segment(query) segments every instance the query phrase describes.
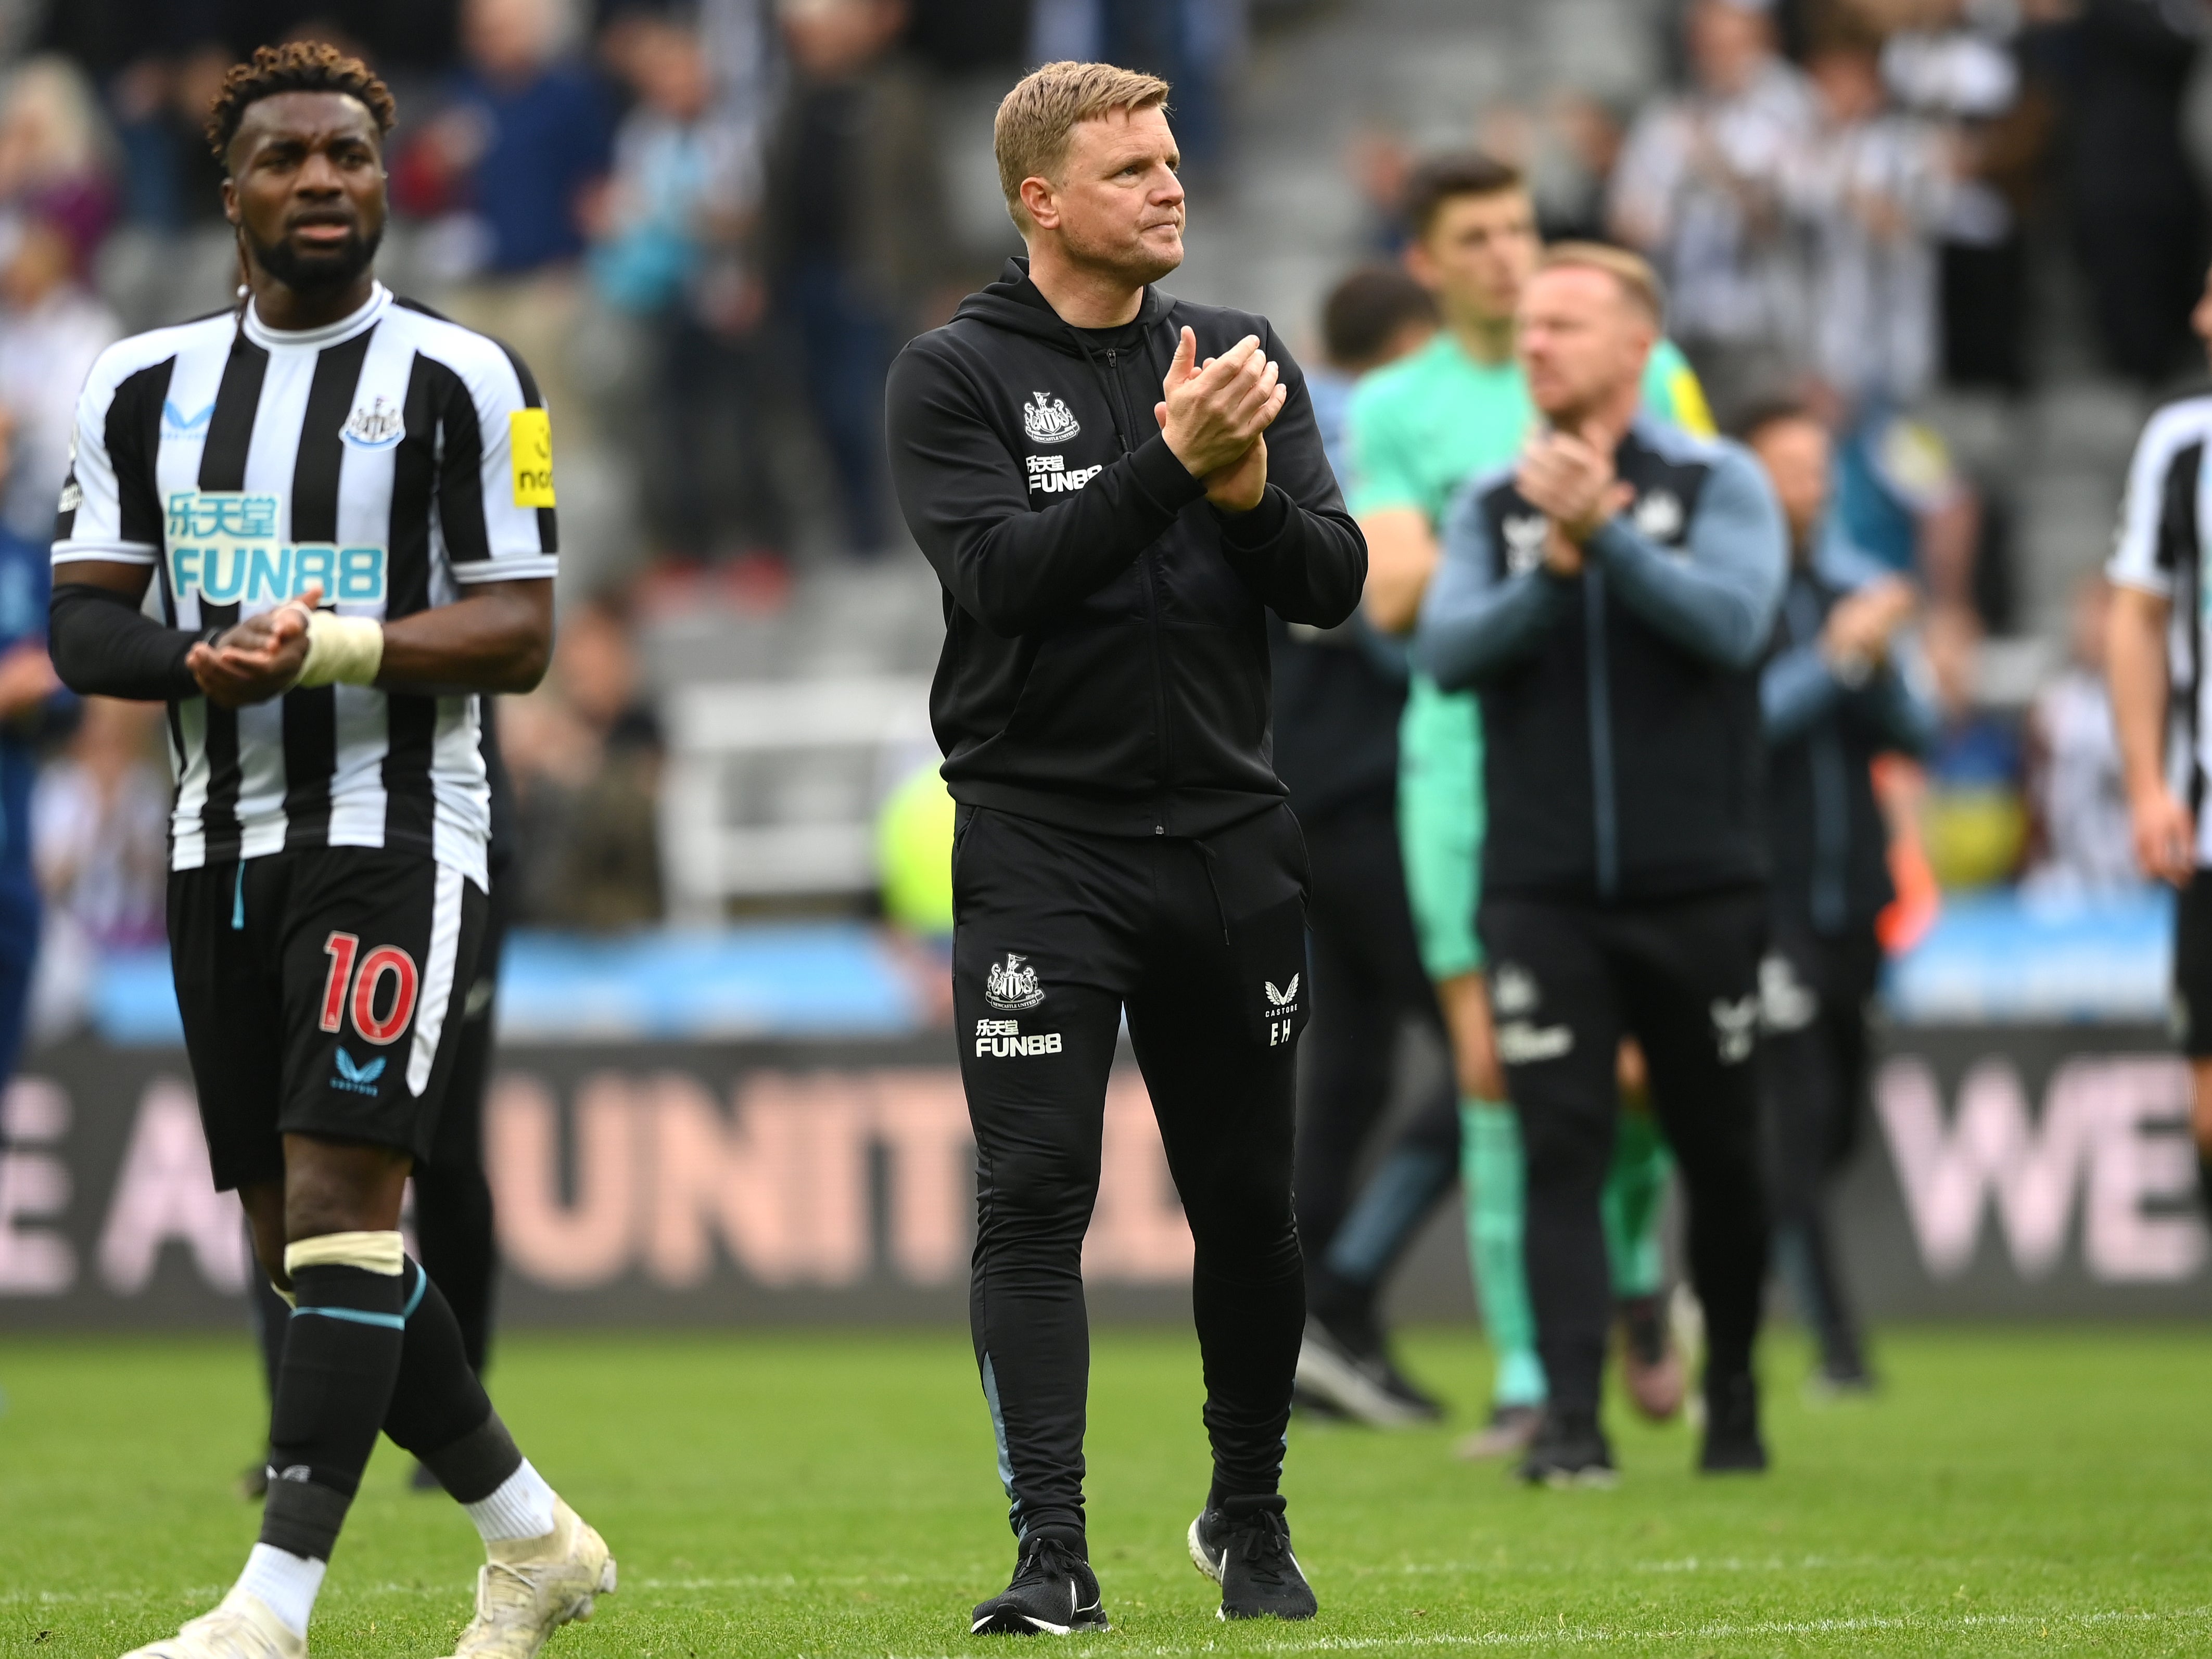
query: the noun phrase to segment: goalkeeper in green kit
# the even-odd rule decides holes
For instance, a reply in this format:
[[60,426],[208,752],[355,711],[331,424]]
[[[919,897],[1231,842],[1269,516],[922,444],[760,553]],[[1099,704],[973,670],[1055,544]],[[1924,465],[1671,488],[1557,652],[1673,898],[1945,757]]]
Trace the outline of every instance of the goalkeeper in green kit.
[[[1367,616],[1385,632],[1410,633],[1437,554],[1437,529],[1458,488],[1474,475],[1510,463],[1537,422],[1515,354],[1514,312],[1541,250],[1533,202],[1519,173],[1488,157],[1468,153],[1436,158],[1416,170],[1408,187],[1408,270],[1436,295],[1445,325],[1426,348],[1361,381],[1350,409],[1352,477],[1346,495],[1370,544]],[[1462,1100],[1462,1172],[1473,1273],[1497,1367],[1491,1423],[1462,1447],[1466,1456],[1513,1456],[1534,1432],[1546,1393],[1522,1264],[1522,1154],[1518,1126],[1503,1095],[1491,1010],[1510,1018],[1522,987],[1486,983],[1474,925],[1484,819],[1480,725],[1474,695],[1443,693],[1417,672],[1401,726],[1400,827],[1408,889],[1422,951],[1449,1030]],[[1614,1291],[1622,1318],[1624,1377],[1634,1402],[1648,1417],[1668,1419],[1681,1408],[1686,1370],[1667,1334],[1658,1219],[1672,1163],[1643,1096],[1641,1055],[1625,1043],[1621,1060],[1625,1110],[1603,1203]],[[1659,417],[1704,435],[1713,428],[1698,380],[1678,349],[1664,341],[1653,354],[1645,385],[1645,407]]]

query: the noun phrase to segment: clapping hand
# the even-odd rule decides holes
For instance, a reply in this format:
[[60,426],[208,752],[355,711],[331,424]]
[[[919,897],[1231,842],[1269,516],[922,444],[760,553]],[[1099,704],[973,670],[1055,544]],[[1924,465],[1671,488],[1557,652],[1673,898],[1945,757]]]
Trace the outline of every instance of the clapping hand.
[[1583,544],[1633,498],[1633,489],[1616,478],[1610,446],[1602,448],[1575,433],[1547,431],[1536,436],[1524,451],[1515,479],[1520,495],[1546,516],[1552,526],[1545,553],[1546,563],[1559,574],[1571,576],[1581,572]]
[[303,593],[272,610],[246,619],[211,641],[195,645],[186,657],[186,666],[210,700],[223,708],[237,708],[281,696],[299,678],[307,655],[309,618],[323,594],[320,583],[310,583]]
[[1259,506],[1266,484],[1265,431],[1279,414],[1289,395],[1276,362],[1265,357],[1257,336],[1247,336],[1221,356],[1198,362],[1194,331],[1185,326],[1163,385],[1164,397],[1153,411],[1170,450],[1190,472],[1206,484],[1207,499],[1227,512],[1244,512]]
[[1881,662],[1887,656],[1894,632],[1911,617],[1917,604],[1913,588],[1901,579],[1886,578],[1874,581],[1838,602],[1831,611],[1821,633],[1821,650],[1832,663],[1869,667]]

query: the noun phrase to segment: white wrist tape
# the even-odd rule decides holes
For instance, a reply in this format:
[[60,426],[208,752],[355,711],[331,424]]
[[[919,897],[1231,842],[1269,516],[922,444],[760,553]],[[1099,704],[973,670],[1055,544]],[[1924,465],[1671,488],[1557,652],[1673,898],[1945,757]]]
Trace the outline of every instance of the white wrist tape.
[[381,623],[371,618],[345,617],[328,610],[315,610],[308,618],[308,654],[293,689],[307,689],[337,684],[367,686],[373,684],[380,667],[384,641]]
[[347,1266],[391,1277],[403,1273],[405,1258],[403,1235],[397,1231],[351,1231],[319,1236],[290,1243],[285,1250],[284,1265],[288,1277],[306,1267],[327,1265]]

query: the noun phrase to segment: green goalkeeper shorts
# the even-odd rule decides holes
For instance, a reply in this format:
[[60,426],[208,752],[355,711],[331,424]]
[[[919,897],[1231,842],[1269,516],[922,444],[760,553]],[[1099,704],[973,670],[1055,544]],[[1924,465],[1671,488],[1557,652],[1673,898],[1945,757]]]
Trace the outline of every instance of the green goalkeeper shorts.
[[1480,864],[1486,819],[1481,780],[1482,738],[1478,702],[1473,693],[1447,693],[1417,672],[1401,721],[1398,821],[1408,895],[1425,969],[1433,981],[1455,977],[1482,968],[1485,959],[1474,923],[1480,895]]

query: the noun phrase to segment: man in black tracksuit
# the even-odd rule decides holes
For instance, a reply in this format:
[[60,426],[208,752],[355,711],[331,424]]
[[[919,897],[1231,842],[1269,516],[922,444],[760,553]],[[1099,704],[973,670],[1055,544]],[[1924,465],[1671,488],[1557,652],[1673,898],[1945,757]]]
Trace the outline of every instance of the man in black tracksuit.
[[1612,1300],[1600,1203],[1619,1105],[1614,1057],[1624,1034],[1644,1046],[1655,1104],[1688,1185],[1690,1267],[1707,1323],[1705,1470],[1764,1468],[1751,1364],[1768,1250],[1753,1074],[1759,960],[1765,932],[1758,661],[1768,643],[1786,567],[1785,531],[1771,489],[1741,447],[1691,439],[1638,415],[1640,376],[1660,325],[1657,287],[1641,261],[1613,249],[1563,245],[1551,250],[1521,302],[1519,346],[1533,401],[1547,420],[1515,469],[1473,480],[1446,520],[1443,562],[1424,601],[1416,657],[1443,688],[1479,692],[1486,739],[1486,834],[1478,927],[1489,956],[1498,1049],[1527,1148],[1527,1265],[1550,1400],[1522,1473],[1531,1481],[1610,1481],[1613,1464],[1596,1416]]
[[[1439,1418],[1443,1409],[1399,1370],[1390,1355],[1376,1306],[1390,1272],[1460,1173],[1460,1121],[1454,1079],[1444,1068],[1360,1187],[1352,1182],[1402,1076],[1402,1027],[1418,1022],[1444,1044],[1442,1015],[1417,945],[1401,853],[1397,812],[1399,740],[1409,679],[1405,647],[1358,614],[1331,630],[1271,620],[1274,765],[1301,826],[1311,865],[1309,915],[1314,1020],[1304,1036],[1297,1146],[1293,1171],[1297,1219],[1306,1263],[1309,1321],[1297,1373],[1299,1406],[1385,1427]],[[1347,410],[1357,380],[1419,348],[1435,329],[1434,300],[1400,269],[1366,265],[1338,283],[1322,308],[1326,369],[1307,375],[1322,441],[1336,471],[1347,465]]]
[[1914,611],[1912,589],[1898,576],[1826,532],[1831,447],[1826,430],[1805,410],[1780,405],[1752,416],[1742,433],[1772,483],[1790,529],[1792,567],[1759,690],[1767,749],[1767,827],[1773,866],[1771,951],[1762,967],[1762,1069],[1767,1100],[1778,1265],[1820,1350],[1820,1380],[1831,1389],[1865,1389],[1872,1382],[1828,1223],[1827,1193],[1855,1147],[1868,1082],[1867,1007],[1875,991],[1883,955],[1875,924],[1894,894],[1887,866],[1888,830],[1872,784],[1872,763],[1881,752],[1925,753],[1937,737],[1938,715],[1889,660],[1891,637]]
[[1012,1585],[974,1610],[976,1632],[1103,1628],[1105,1620],[1085,1553],[1082,1478],[1088,1352],[1080,1256],[1099,1177],[1103,1097],[1124,1013],[1195,1243],[1194,1292],[1215,1474],[1188,1541],[1196,1564],[1222,1583],[1224,1615],[1311,1616],[1315,1602],[1290,1550],[1278,1484],[1304,1303],[1291,1200],[1295,1040],[1306,1016],[1304,847],[1270,761],[1267,614],[1328,627],[1352,612],[1365,574],[1364,544],[1337,494],[1297,369],[1263,319],[1174,301],[1149,285],[1180,262],[1182,199],[1158,81],[1102,65],[1048,65],[1010,93],[997,124],[1002,179],[1031,252],[897,359],[887,399],[894,482],[908,526],[943,582],[947,636],[933,691],[933,720],[958,810],[953,858],[955,1016],[978,1156],[978,1217],[970,1298],[975,1344],[1020,1550]]

